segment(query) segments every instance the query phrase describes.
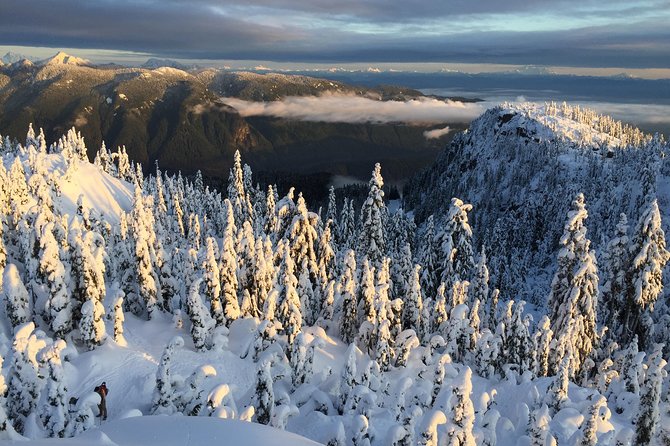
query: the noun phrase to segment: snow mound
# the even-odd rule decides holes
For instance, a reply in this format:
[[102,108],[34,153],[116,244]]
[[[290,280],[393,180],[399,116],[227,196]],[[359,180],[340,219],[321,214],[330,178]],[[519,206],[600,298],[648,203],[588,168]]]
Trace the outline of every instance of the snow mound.
[[[60,205],[63,212],[72,215],[76,214],[78,198],[83,195],[85,203],[92,209],[96,210],[104,215],[110,223],[118,223],[121,211],[128,212],[132,209],[133,189],[131,184],[116,178],[102,171],[92,163],[76,161],[77,165],[75,173],[68,179],[60,183],[61,195],[54,200]],[[47,167],[50,172],[55,172],[65,176],[65,163],[62,155],[58,154],[47,155]]]
[[[205,417],[163,416],[144,416],[125,419],[111,422],[102,426],[100,430],[117,445],[172,446],[207,444],[229,444],[239,446],[253,446],[265,444],[293,446],[310,446],[319,444],[301,436],[269,427],[264,425],[235,420]],[[82,439],[95,435],[96,431],[92,431],[81,436]]]
[[[112,421],[72,439],[60,439],[38,440],[29,443],[35,446],[47,445],[70,446],[110,446],[114,445],[123,446],[137,445],[150,446],[178,446],[216,444],[243,446],[271,445],[278,446],[313,446],[319,444],[298,435],[259,424],[235,420],[204,417],[162,416],[143,416]],[[26,442],[10,441],[6,445],[20,445]]]

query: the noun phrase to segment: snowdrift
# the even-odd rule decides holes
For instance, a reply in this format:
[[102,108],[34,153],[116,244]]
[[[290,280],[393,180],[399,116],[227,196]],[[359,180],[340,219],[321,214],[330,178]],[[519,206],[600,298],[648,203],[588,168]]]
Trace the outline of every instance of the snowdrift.
[[[35,440],[29,443],[36,446],[172,446],[220,445],[225,446],[258,446],[262,445],[283,446],[315,446],[319,444],[301,436],[255,423],[224,419],[175,416],[143,416],[112,421],[72,439],[55,439]],[[6,445],[24,445],[24,441],[8,441]]]

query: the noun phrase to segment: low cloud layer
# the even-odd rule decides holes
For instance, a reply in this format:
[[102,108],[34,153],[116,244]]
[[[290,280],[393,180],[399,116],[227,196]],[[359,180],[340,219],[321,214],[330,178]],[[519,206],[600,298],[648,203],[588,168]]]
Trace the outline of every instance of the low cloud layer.
[[592,108],[601,113],[610,115],[617,119],[637,125],[644,124],[656,124],[670,126],[670,105],[642,104],[603,102],[581,102],[581,104],[587,107]]
[[449,126],[445,127],[431,130],[424,131],[423,135],[427,139],[436,139],[448,134],[451,130]]
[[474,103],[466,103],[425,98],[405,101],[380,101],[358,96],[338,95],[324,95],[326,96],[287,97],[280,101],[264,102],[254,102],[233,98],[221,98],[223,103],[235,109],[242,117],[255,116],[270,116],[305,121],[355,123],[373,122],[378,123],[400,122],[414,124],[431,124],[468,122],[480,115],[486,109],[481,105]]
[[[432,125],[462,123],[468,123],[480,115],[487,109],[498,105],[505,100],[514,101],[514,97],[476,103],[466,103],[425,98],[406,101],[381,101],[363,97],[346,95],[323,95],[325,96],[288,97],[280,101],[262,102],[247,101],[235,98],[221,98],[221,102],[195,106],[191,111],[195,113],[201,113],[213,110],[234,110],[242,116],[267,116],[304,121],[354,123],[387,123],[398,122],[410,124]],[[609,102],[599,101],[577,101],[571,103],[594,109],[598,112],[635,125],[648,132],[660,132],[670,136],[670,105],[659,105]],[[450,125],[425,131],[423,134],[426,139],[437,139],[451,132]],[[536,102],[541,103],[545,101],[537,98]],[[525,98],[517,96],[517,101]]]

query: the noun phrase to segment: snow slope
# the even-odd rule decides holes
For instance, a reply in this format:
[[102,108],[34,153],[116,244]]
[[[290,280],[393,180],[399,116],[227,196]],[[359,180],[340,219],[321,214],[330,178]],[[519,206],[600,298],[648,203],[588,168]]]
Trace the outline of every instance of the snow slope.
[[[263,425],[235,420],[195,417],[146,416],[125,418],[106,423],[72,439],[46,439],[29,442],[35,446],[161,446],[185,446],[209,444],[243,446],[274,445],[279,446],[311,446],[317,443],[291,433],[271,428]],[[25,441],[10,441],[2,443],[9,445],[25,445]]]
[[[346,344],[329,336],[320,328],[306,328],[308,344],[318,339],[322,346],[318,348],[312,385],[304,385],[291,397],[294,404],[301,399],[307,403],[299,408],[299,414],[288,421],[287,430],[312,440],[253,423],[206,417],[160,416],[124,417],[150,413],[156,371],[164,346],[176,335],[184,336],[185,344],[173,357],[172,374],[186,377],[199,366],[210,365],[217,373],[206,380],[206,394],[221,384],[228,384],[240,412],[250,401],[253,391],[256,365],[249,358],[241,359],[259,321],[250,319],[238,320],[231,327],[228,350],[196,352],[186,329],[177,329],[167,316],[148,322],[127,314],[125,328],[126,345],[119,345],[109,338],[104,345],[91,352],[76,353],[71,346],[66,353],[65,374],[69,395],[94,400],[93,388],[105,380],[109,391],[107,399],[108,422],[96,421],[97,428],[72,439],[49,440],[33,439],[35,445],[133,445],[160,446],[208,444],[207,439],[231,438],[230,445],[261,445],[263,439],[276,446],[327,443],[334,435],[339,421],[344,422],[347,434],[351,429],[349,417],[334,414],[327,416],[315,410],[310,394],[316,391],[316,384],[322,382],[328,388],[329,377],[339,377],[346,362]],[[534,380],[518,379],[489,380],[474,375],[472,399],[476,413],[484,414],[488,402],[495,400],[494,406],[502,415],[497,431],[497,444],[501,446],[516,446],[526,431],[527,409],[543,398],[552,380],[548,378]],[[384,407],[374,410],[370,422],[370,432],[376,445],[388,444],[395,419],[393,409],[400,390],[410,384],[405,399],[409,401],[431,392],[431,381],[417,378],[419,371],[430,377],[433,372],[422,363],[423,348],[419,348],[412,354],[408,367],[389,372],[389,395],[377,394]],[[573,443],[596,392],[592,389],[584,389],[571,384],[568,404],[553,418],[551,427],[560,445]],[[597,427],[600,435],[629,424],[630,411],[620,415],[608,411]],[[444,390],[438,400],[446,401],[451,390],[450,383],[456,380],[466,367],[459,364],[448,364]],[[358,352],[356,364],[360,374],[370,359]],[[107,332],[111,334],[111,325],[107,320]]]
[[[69,178],[61,183],[62,195],[56,199],[64,212],[72,215],[76,212],[78,200],[81,194],[89,206],[101,213],[112,223],[117,223],[121,212],[127,212],[132,209],[133,188],[131,184],[113,177],[106,173],[101,171],[91,163],[78,161],[75,173]],[[47,167],[49,171],[64,175],[65,173],[61,155],[48,155],[48,162]]]

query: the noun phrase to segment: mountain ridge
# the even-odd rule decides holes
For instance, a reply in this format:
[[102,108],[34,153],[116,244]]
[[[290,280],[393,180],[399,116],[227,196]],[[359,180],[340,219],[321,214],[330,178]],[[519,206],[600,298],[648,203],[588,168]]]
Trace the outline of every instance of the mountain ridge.
[[[614,230],[620,213],[626,213],[631,220],[637,219],[641,208],[649,196],[657,196],[657,184],[663,183],[670,168],[665,154],[670,151],[662,137],[647,135],[637,129],[587,109],[555,104],[505,104],[492,108],[473,121],[468,129],[458,134],[438,156],[435,163],[410,179],[404,189],[404,208],[414,210],[418,225],[432,215],[444,215],[450,197],[458,197],[473,205],[472,224],[487,229],[476,236],[478,246],[485,248],[492,267],[492,283],[503,292],[542,306],[546,297],[544,293],[553,274],[555,250],[563,229],[562,218],[569,211],[570,197],[582,191],[587,198],[589,235],[594,240],[606,240]],[[522,253],[526,246],[531,246],[530,253]]]
[[[398,87],[363,88],[323,79],[267,73],[263,74],[213,69],[182,70],[169,67],[147,68],[99,68],[62,54],[52,62],[33,66],[0,68],[0,126],[7,135],[21,140],[29,123],[45,129],[50,140],[75,125],[85,137],[92,157],[103,140],[110,148],[125,144],[131,158],[148,166],[158,162],[165,169],[192,172],[200,169],[207,175],[226,179],[234,151],[241,150],[257,170],[288,171],[296,168],[293,160],[303,157],[305,162],[298,165],[298,171],[307,174],[319,172],[365,177],[375,161],[387,161],[389,179],[400,179],[432,161],[437,151],[451,136],[430,141],[423,137],[423,131],[432,128],[397,124],[306,123],[266,117],[242,118],[231,108],[215,106],[220,96],[232,96],[255,101],[273,101],[287,96],[318,95],[328,92],[368,96],[381,100],[401,100],[423,96],[419,91]],[[449,123],[453,129],[464,128],[463,123]],[[327,158],[332,153],[339,159],[334,164]]]

